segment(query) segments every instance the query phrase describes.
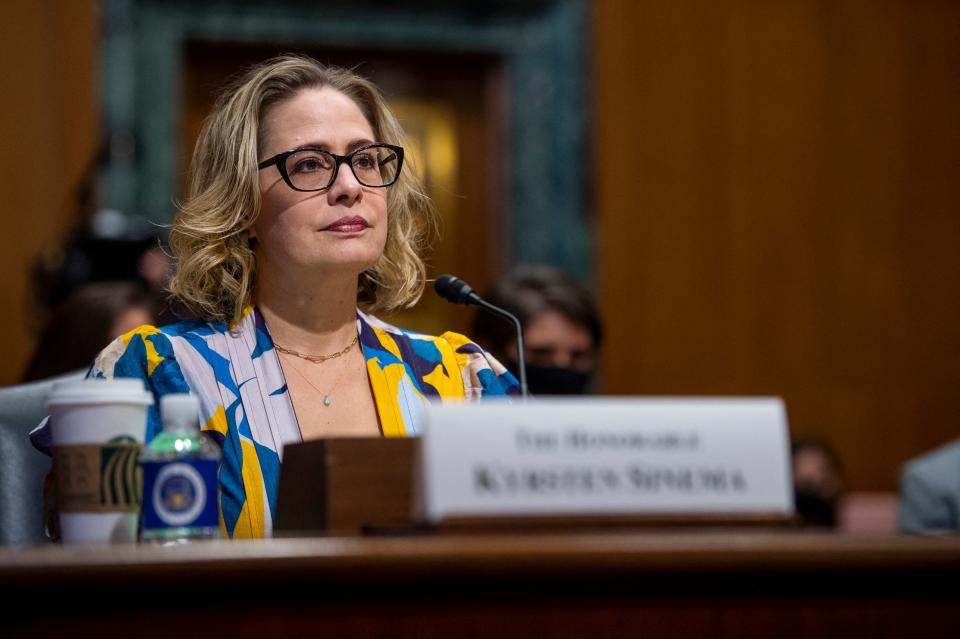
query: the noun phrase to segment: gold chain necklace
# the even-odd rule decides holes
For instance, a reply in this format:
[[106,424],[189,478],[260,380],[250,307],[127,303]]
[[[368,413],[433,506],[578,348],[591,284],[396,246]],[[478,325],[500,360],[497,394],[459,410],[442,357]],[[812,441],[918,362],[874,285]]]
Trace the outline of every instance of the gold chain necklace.
[[275,341],[273,343],[277,351],[283,353],[290,355],[315,363],[320,363],[340,357],[350,351],[358,341],[359,335],[356,335],[352,341],[345,348],[338,352],[327,355],[315,355],[303,354],[288,348],[282,346]]

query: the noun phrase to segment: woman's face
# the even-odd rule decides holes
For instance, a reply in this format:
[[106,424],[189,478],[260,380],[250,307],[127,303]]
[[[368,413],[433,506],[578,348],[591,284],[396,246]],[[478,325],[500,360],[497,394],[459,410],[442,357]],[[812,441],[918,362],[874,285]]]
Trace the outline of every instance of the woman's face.
[[[340,165],[335,182],[327,190],[316,192],[296,192],[286,184],[275,165],[259,171],[261,210],[251,232],[257,240],[256,252],[259,267],[282,275],[298,276],[306,272],[344,272],[358,274],[373,265],[384,250],[387,234],[387,189],[362,186],[356,179],[347,163]],[[284,151],[304,146],[316,146],[338,155],[346,155],[358,148],[376,141],[371,127],[354,101],[335,89],[325,87],[305,89],[268,109],[263,121],[262,147],[258,159],[262,161]]]
[[580,373],[592,373],[595,366],[596,346],[588,329],[555,310],[547,309],[531,317],[524,326],[525,355],[527,363],[534,366],[567,369]]

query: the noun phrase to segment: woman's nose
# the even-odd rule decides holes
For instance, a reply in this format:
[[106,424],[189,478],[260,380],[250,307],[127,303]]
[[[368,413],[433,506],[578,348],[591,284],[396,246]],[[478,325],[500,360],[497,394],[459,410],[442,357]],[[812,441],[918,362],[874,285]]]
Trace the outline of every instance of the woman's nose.
[[573,362],[572,356],[570,352],[562,349],[557,349],[552,353],[553,365],[558,368],[570,368]]
[[349,205],[358,202],[362,197],[363,188],[352,171],[350,166],[346,164],[342,164],[339,168],[335,180],[328,190],[328,199],[331,204],[344,204]]

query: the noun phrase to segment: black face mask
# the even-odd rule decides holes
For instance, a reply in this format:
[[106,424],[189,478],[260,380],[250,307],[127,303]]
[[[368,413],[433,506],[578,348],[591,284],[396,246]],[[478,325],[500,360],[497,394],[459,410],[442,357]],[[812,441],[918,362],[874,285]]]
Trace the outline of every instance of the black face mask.
[[795,490],[795,509],[803,525],[813,526],[832,527],[836,526],[836,505],[833,499],[826,498],[811,490],[801,487]]
[[[528,388],[530,393],[535,396],[552,395],[581,395],[587,393],[590,385],[591,373],[584,373],[564,368],[527,365],[526,368]],[[517,370],[515,364],[511,370]]]

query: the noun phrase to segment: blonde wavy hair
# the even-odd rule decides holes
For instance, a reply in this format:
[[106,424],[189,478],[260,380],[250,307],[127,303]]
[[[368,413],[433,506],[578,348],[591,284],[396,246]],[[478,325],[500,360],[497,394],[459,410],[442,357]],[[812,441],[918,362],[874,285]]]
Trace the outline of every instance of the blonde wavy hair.
[[[374,84],[346,69],[324,65],[306,56],[286,55],[258,64],[236,78],[224,89],[203,125],[192,158],[190,187],[186,201],[179,206],[168,239],[177,266],[169,286],[170,293],[199,318],[235,325],[253,300],[256,262],[248,233],[258,216],[261,204],[258,182],[258,154],[263,134],[261,124],[268,109],[307,88],[331,87],[351,98],[365,116],[377,141],[403,146],[404,132]],[[386,247],[376,264],[360,275],[357,304],[367,312],[396,310],[414,305],[424,289],[426,270],[422,255],[437,231],[434,208],[415,173],[409,166],[387,190],[388,223]]]

